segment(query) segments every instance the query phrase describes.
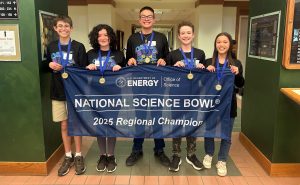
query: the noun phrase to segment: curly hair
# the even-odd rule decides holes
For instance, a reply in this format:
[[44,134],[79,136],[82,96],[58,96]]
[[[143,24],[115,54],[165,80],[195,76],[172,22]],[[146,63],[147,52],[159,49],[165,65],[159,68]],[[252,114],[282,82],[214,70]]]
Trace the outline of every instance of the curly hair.
[[100,47],[99,43],[98,42],[98,32],[104,29],[106,30],[108,35],[110,48],[112,50],[116,50],[116,35],[113,29],[108,25],[104,24],[100,24],[96,26],[95,26],[91,31],[88,36],[89,38],[90,44],[94,49],[98,50]]

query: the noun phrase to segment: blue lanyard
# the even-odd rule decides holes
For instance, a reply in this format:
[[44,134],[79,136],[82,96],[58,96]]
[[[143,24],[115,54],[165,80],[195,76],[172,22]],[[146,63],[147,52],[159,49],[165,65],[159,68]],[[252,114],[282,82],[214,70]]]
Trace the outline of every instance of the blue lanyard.
[[149,43],[144,43],[144,41],[143,37],[142,32],[140,32],[140,36],[143,43],[143,46],[146,53],[146,55],[148,55],[152,41],[154,36],[154,32],[151,33],[151,35],[149,45],[147,44]]
[[58,45],[60,56],[60,60],[63,67],[64,69],[65,67],[68,63],[69,59],[69,55],[71,48],[71,38],[68,43],[67,54],[66,60],[64,60],[62,52],[61,45],[60,41],[58,41]]
[[191,51],[191,58],[189,62],[185,54],[182,49],[183,48],[179,48],[179,50],[180,50],[182,55],[184,58],[184,60],[187,65],[188,69],[192,70],[191,69],[193,68],[194,60],[194,49],[192,46]]
[[102,62],[101,58],[102,59],[101,52],[100,48],[98,54],[98,59],[100,68],[99,69],[102,76],[104,75],[104,72],[107,66],[107,64],[109,60],[111,52],[111,50],[109,50],[104,63],[102,66]]
[[217,70],[217,76],[219,83],[223,75],[224,71],[226,67],[226,65],[228,61],[228,59],[226,58],[224,63],[222,67],[222,70],[220,70],[220,66],[218,57],[216,58]]

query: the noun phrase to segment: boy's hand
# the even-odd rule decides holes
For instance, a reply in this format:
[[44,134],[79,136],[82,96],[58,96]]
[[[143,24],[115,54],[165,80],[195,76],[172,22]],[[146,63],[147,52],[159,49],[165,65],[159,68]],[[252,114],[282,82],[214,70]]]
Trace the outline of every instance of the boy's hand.
[[164,61],[165,60],[160,58],[157,62],[157,66],[165,66],[166,64],[166,62]]
[[128,61],[127,65],[130,66],[135,65],[136,67],[137,63],[136,60],[134,58],[130,58]]
[[174,66],[179,67],[185,67],[185,66],[184,62],[180,61],[177,61],[174,65]]
[[215,72],[215,67],[211,65],[209,65],[206,69],[211,72]]
[[114,67],[113,65],[112,71],[118,71],[122,68],[121,67],[120,65],[115,65]]
[[61,67],[63,66],[57,63],[52,61],[52,62],[49,63],[49,67],[54,70],[57,71],[63,70],[61,69],[64,67]]
[[90,65],[86,66],[86,69],[93,70],[97,70],[97,68],[95,64],[88,64]]
[[196,68],[200,69],[204,69],[206,67],[202,64],[200,63],[196,65]]

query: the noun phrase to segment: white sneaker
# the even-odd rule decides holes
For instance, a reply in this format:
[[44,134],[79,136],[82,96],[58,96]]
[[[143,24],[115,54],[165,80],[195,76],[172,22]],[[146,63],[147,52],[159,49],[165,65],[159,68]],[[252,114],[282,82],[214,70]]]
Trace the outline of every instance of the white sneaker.
[[217,172],[219,176],[226,176],[227,175],[227,171],[226,162],[220,161],[218,161],[217,165],[216,163]]
[[206,154],[203,160],[203,166],[208,169],[212,168],[211,167],[212,160],[212,156],[211,156],[207,154],[207,156]]

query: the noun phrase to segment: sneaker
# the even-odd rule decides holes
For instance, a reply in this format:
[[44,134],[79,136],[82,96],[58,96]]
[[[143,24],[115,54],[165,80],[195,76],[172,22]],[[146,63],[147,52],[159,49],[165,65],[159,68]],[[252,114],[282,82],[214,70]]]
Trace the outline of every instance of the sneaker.
[[101,155],[98,161],[97,162],[96,170],[99,172],[102,172],[106,170],[107,162],[107,156],[105,155]]
[[194,154],[190,156],[187,156],[186,159],[187,163],[191,164],[192,165],[194,169],[199,170],[203,169],[203,165],[197,158],[195,154]]
[[154,155],[158,158],[159,158],[161,164],[168,167],[170,165],[170,161],[168,157],[167,157],[163,151],[161,152],[155,152]]
[[227,171],[226,162],[220,161],[218,161],[217,165],[216,163],[217,171],[218,175],[221,176],[226,176],[227,175]]
[[113,154],[112,156],[108,156],[107,159],[107,172],[111,173],[115,171],[117,166],[116,159]]
[[207,154],[206,154],[203,160],[203,166],[208,169],[212,168],[211,167],[212,160],[212,156],[211,156]]
[[174,155],[173,154],[172,159],[169,166],[169,171],[171,171],[175,172],[179,171],[180,167],[180,166],[182,162],[180,157],[176,155]]
[[141,151],[139,152],[132,152],[128,158],[126,160],[126,165],[128,166],[132,166],[143,156],[143,152]]
[[83,174],[85,172],[86,168],[86,165],[85,167],[83,156],[76,156],[75,159],[75,174],[78,175]]
[[58,176],[63,176],[67,174],[68,174],[68,173],[70,169],[74,164],[74,157],[72,154],[72,157],[69,157],[65,156],[64,160],[59,169],[58,170]]

